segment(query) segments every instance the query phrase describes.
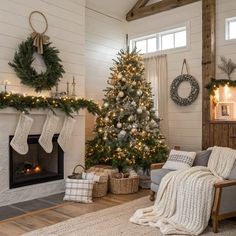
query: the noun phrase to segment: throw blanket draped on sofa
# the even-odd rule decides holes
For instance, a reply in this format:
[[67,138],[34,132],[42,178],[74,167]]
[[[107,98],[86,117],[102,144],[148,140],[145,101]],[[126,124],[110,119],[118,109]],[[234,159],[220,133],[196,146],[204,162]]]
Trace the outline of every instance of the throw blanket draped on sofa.
[[208,167],[199,167],[201,166],[194,167],[184,170],[169,172],[162,180],[154,206],[147,208],[137,210],[134,215],[130,219],[130,221],[137,224],[146,225],[160,228],[160,231],[164,234],[183,234],[198,235],[202,233],[207,226],[210,218],[212,205],[214,198],[214,184],[219,181],[228,177],[236,159],[236,151],[230,148],[214,147],[208,163]]

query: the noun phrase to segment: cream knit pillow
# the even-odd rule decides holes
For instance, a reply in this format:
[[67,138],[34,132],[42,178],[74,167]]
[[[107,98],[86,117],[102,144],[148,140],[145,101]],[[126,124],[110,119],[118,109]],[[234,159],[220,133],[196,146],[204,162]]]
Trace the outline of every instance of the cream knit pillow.
[[190,168],[193,164],[196,154],[196,152],[189,152],[183,151],[171,150],[170,154],[169,155],[168,159],[164,165],[163,167],[164,169],[177,170],[185,169]]

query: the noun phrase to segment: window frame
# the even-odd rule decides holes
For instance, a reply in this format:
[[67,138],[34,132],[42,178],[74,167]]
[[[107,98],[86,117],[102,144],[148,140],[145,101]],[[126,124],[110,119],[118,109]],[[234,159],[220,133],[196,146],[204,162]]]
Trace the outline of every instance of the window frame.
[[236,22],[236,15],[235,17],[225,18],[225,40],[228,41],[234,41],[236,40],[236,36],[235,38],[230,38],[230,23],[232,22]]
[[[189,23],[185,23],[185,24],[178,25],[174,27],[171,27],[165,30],[160,31],[160,32],[148,34],[148,35],[138,37],[134,37],[130,39],[130,47],[133,49],[136,45],[137,42],[141,41],[146,40],[146,52],[142,54],[148,55],[146,54],[154,54],[162,52],[173,51],[180,51],[188,49],[190,44],[189,37],[190,39],[190,30]],[[173,34],[174,40],[174,47],[172,48],[166,49],[162,49],[162,36],[168,35],[169,34]],[[184,31],[186,32],[186,44],[185,46],[175,47],[175,33],[181,32]],[[148,52],[148,39],[151,39],[155,37],[156,39],[156,51],[150,52]]]

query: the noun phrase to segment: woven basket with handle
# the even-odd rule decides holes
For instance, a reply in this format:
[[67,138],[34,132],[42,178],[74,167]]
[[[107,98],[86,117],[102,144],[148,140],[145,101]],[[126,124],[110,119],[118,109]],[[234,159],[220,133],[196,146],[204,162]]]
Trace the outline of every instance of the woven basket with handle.
[[127,194],[134,193],[138,192],[139,186],[139,176],[134,176],[136,177],[126,178],[122,178],[118,179],[113,177],[110,178],[109,187],[111,193],[116,194]]
[[[107,195],[108,187],[108,176],[101,176],[100,174],[100,180],[99,182],[95,182],[93,188],[93,192],[92,196],[96,198],[97,197],[102,197],[106,195]],[[85,169],[85,167],[81,165],[76,165],[74,168],[72,175],[68,176],[68,178],[73,179],[82,179],[82,173],[84,172],[88,172]],[[79,171],[79,168],[83,170],[81,171]]]

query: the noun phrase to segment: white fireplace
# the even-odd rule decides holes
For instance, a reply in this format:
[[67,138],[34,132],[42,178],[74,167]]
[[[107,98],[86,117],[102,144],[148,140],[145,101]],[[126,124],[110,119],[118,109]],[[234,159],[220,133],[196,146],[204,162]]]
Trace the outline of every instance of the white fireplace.
[[[27,186],[10,189],[9,174],[10,174],[9,163],[10,160],[9,155],[9,136],[14,135],[15,130],[17,125],[20,113],[15,110],[11,108],[0,110],[0,206],[2,206],[19,202],[33,199],[47,196],[53,194],[59,193],[64,191],[64,179],[52,181],[44,183],[35,184]],[[64,178],[71,174],[75,165],[79,163],[80,164],[84,164],[85,145],[85,112],[80,110],[79,114],[75,114],[74,117],[77,121],[74,128],[73,134],[70,141],[70,145],[67,152],[64,153]],[[41,133],[48,110],[32,110],[29,115],[35,120],[31,129],[30,135],[37,135]],[[55,111],[60,118],[59,124],[56,133],[60,133],[63,124],[64,118],[64,114],[58,111]]]

